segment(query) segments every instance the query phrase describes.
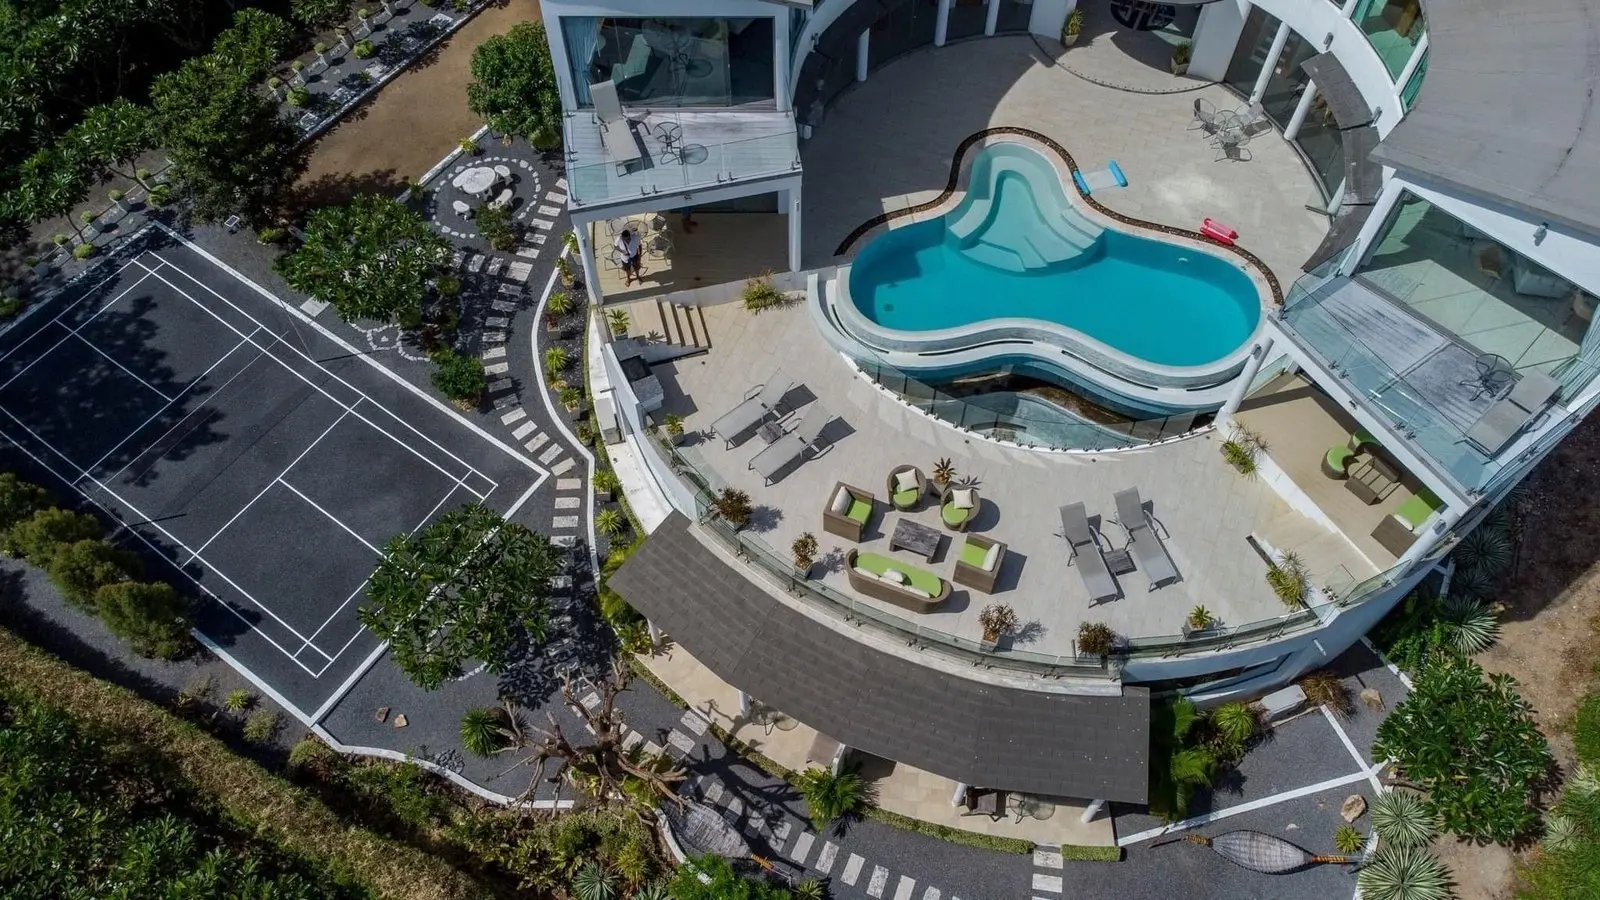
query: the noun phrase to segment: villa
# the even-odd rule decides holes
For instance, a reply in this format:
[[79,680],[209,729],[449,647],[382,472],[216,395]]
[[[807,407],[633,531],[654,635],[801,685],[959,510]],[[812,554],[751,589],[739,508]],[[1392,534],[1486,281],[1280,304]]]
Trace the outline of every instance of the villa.
[[[987,790],[1048,799],[1091,829],[1104,802],[1145,803],[1150,696],[1181,692],[1203,703],[1273,694],[1348,649],[1431,571],[1600,400],[1600,334],[1589,327],[1600,290],[1600,142],[1591,129],[1594,27],[1577,0],[1538,0],[1507,34],[1498,11],[1459,0],[1219,0],[1201,5],[1083,0],[1082,29],[1061,49],[1072,0],[544,0],[565,118],[570,205],[585,286],[616,335],[590,348],[601,423],[631,502],[654,532],[611,582],[680,652],[659,667],[765,723],[774,756],[791,765],[836,763],[848,747],[904,766],[934,806],[976,808]],[[791,302],[749,311],[740,291],[762,272]],[[1018,625],[994,636],[979,619],[992,603],[1011,608]],[[642,279],[624,278],[624,229],[641,240]],[[748,522],[714,506],[728,488],[750,497]],[[792,547],[809,534],[817,551],[797,563]]]

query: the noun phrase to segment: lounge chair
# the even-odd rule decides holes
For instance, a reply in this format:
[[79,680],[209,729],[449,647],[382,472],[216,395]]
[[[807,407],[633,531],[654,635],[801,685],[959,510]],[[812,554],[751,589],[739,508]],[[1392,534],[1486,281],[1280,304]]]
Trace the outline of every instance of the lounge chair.
[[621,166],[642,159],[642,152],[633,130],[633,124],[624,113],[618,97],[616,83],[610,80],[590,84],[590,94],[594,107],[594,114],[601,131],[601,141],[611,161]]
[[754,429],[764,421],[768,414],[779,413],[784,397],[796,385],[780,371],[775,371],[765,383],[748,392],[743,401],[712,424],[711,431],[724,439],[728,447],[733,447],[739,437]]
[[870,492],[838,481],[829,495],[823,514],[823,528],[825,532],[860,543],[875,506],[875,498]]
[[813,403],[800,423],[792,430],[759,452],[750,462],[748,467],[762,474],[765,482],[770,484],[775,474],[801,456],[806,450],[815,448],[825,427],[832,420],[832,415],[819,403]]
[[1068,541],[1071,552],[1068,563],[1070,567],[1074,561],[1093,603],[1115,599],[1120,591],[1103,557],[1099,543],[1088,520],[1084,504],[1078,502],[1059,507],[1063,530],[1063,536]]
[[1179,575],[1155,530],[1153,521],[1145,510],[1137,487],[1117,492],[1114,497],[1119,522],[1129,535],[1129,548],[1139,568],[1143,570],[1149,579],[1151,591],[1165,583],[1179,581]]
[[966,535],[958,555],[953,576],[954,582],[988,594],[995,593],[997,576],[1005,561],[1007,549],[1006,544],[978,535]]
[[941,493],[940,506],[941,522],[950,530],[958,532],[966,532],[976,517],[982,503],[979,493],[975,488],[950,485]]
[[888,475],[886,481],[886,491],[895,509],[904,511],[915,509],[927,492],[927,480],[918,467],[910,465],[903,465],[895,468]]
[[1531,371],[1519,378],[1505,397],[1493,403],[1465,433],[1464,440],[1488,456],[1495,456],[1548,407],[1560,390],[1560,383],[1540,372]]

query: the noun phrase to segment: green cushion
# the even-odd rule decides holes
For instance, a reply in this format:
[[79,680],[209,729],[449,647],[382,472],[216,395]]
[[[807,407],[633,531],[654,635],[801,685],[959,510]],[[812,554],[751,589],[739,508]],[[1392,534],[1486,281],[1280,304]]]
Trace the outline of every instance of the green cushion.
[[908,506],[914,504],[921,492],[918,489],[914,488],[909,490],[899,491],[893,494],[893,501],[898,506]]
[[1326,460],[1329,468],[1334,471],[1343,473],[1350,458],[1354,456],[1354,452],[1345,446],[1334,446],[1327,451]]
[[876,575],[880,575],[889,568],[905,573],[910,584],[936,597],[942,590],[942,580],[936,575],[909,565],[899,560],[871,553],[858,553],[856,565]]
[[967,565],[982,569],[987,552],[987,548],[978,546],[969,541],[965,541],[960,552],[959,560]]
[[846,517],[862,526],[866,525],[870,517],[873,505],[868,501],[856,498],[852,494],[852,502],[846,513]]
[[1378,438],[1365,428],[1358,428],[1351,434],[1351,445],[1359,449],[1363,445],[1382,446]]
[[941,507],[941,515],[945,524],[952,526],[959,525],[971,517],[976,508],[964,509],[956,507],[953,500]]
[[1442,502],[1426,488],[1420,488],[1418,492],[1409,498],[1396,509],[1394,514],[1408,524],[1414,531],[1424,523],[1430,515],[1442,507]]

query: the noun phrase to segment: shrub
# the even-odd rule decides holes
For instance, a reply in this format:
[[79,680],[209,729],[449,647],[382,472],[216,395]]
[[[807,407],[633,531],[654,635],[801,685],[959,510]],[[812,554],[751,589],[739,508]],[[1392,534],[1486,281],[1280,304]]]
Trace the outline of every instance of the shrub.
[[329,50],[329,46],[326,42],[320,41],[316,41],[312,50],[319,55],[325,54]]
[[263,744],[271,742],[275,738],[280,726],[279,716],[275,711],[260,709],[250,713],[247,717],[243,730],[243,735],[246,740],[252,743]]
[[1482,523],[1464,538],[1451,553],[1458,566],[1470,573],[1491,578],[1505,570],[1512,561],[1514,549],[1511,537],[1507,529],[1490,519]]
[[595,518],[595,524],[598,531],[610,538],[616,538],[625,532],[628,527],[628,521],[621,511],[613,507],[600,511]]
[[1486,676],[1480,667],[1466,660],[1443,658],[1427,665],[1415,678],[1413,691],[1379,726],[1373,750],[1374,758],[1392,758],[1403,777],[1426,792],[1426,802],[1439,816],[1444,829],[1469,839],[1510,843],[1529,832],[1539,821],[1532,801],[1550,776],[1555,762],[1545,741],[1535,725],[1529,705],[1518,695],[1516,680],[1504,675]]
[[1222,738],[1230,744],[1240,747],[1255,736],[1260,723],[1259,716],[1255,707],[1245,702],[1231,702],[1220,705],[1210,713],[1211,724]]
[[1437,835],[1439,828],[1437,817],[1420,795],[1408,790],[1390,790],[1379,795],[1369,808],[1372,824],[1384,846],[1407,847],[1428,845]]
[[569,385],[560,389],[558,393],[558,398],[563,405],[569,409],[575,409],[582,400],[582,390],[576,386]]
[[747,523],[753,511],[748,493],[732,488],[724,488],[711,502],[712,512],[732,525],[736,528],[741,528]]
[[52,238],[53,243],[57,246],[64,246],[71,240],[70,236],[64,233],[55,233]]
[[1300,605],[1305,601],[1310,586],[1307,572],[1301,558],[1291,550],[1281,553],[1279,560],[1268,565],[1266,578],[1273,591],[1284,604],[1292,608]]
[[502,707],[477,707],[469,709],[462,717],[459,732],[463,747],[469,752],[480,757],[490,757],[513,745],[507,727],[508,712]]
[[78,217],[81,222],[86,225],[93,223],[97,217],[93,211],[89,210],[85,210],[80,212]]
[[7,555],[20,558],[41,567],[47,567],[57,552],[67,545],[82,541],[99,539],[104,532],[98,520],[87,514],[52,507],[39,510],[16,524],[6,533],[0,546]]
[[295,743],[291,749],[287,763],[290,770],[295,771],[312,769],[326,766],[338,758],[337,754],[322,741],[314,737],[308,737]]
[[255,695],[244,689],[236,689],[228,693],[222,707],[231,712],[242,712],[251,708],[256,702]]
[[448,350],[432,355],[436,367],[431,377],[434,387],[454,402],[475,405],[487,388],[487,379],[481,359],[460,354]]
[[1359,829],[1347,824],[1339,827],[1334,834],[1333,843],[1340,852],[1346,854],[1353,854],[1361,851],[1365,844],[1366,837]]
[[169,585],[161,583],[122,582],[105,586],[96,593],[94,602],[101,618],[112,633],[128,641],[136,653],[149,657],[171,659],[181,654],[188,647],[189,601]]
[[367,59],[373,56],[376,52],[375,45],[369,40],[364,39],[357,42],[352,49],[352,53],[358,59]]
[[1015,631],[1020,624],[1017,614],[1010,606],[1000,603],[991,603],[980,610],[979,621],[985,641],[995,642],[1003,635]]
[[611,494],[621,489],[622,485],[619,477],[613,469],[601,469],[596,472],[592,482],[594,489],[598,492]]
[[5,548],[4,535],[19,523],[41,510],[52,506],[55,500],[48,491],[36,485],[21,480],[13,473],[0,471],[0,550]]
[[109,199],[114,202],[121,202],[126,196],[125,192],[120,189],[111,189],[108,194]]
[[1482,600],[1463,597],[1449,597],[1442,602],[1443,621],[1445,625],[1445,637],[1453,651],[1464,656],[1470,656],[1486,650],[1497,641],[1499,634],[1499,621],[1493,609]]
[[572,896],[577,900],[616,900],[621,894],[616,874],[603,864],[591,861],[583,865],[574,876],[572,882]]
[[474,155],[479,152],[479,146],[475,140],[471,138],[464,138],[459,141],[458,145],[463,154]]
[[543,355],[547,373],[558,373],[566,369],[570,361],[567,349],[557,346],[548,348]]
[[814,827],[819,831],[825,830],[831,823],[857,816],[870,805],[870,790],[855,768],[848,768],[836,774],[827,768],[812,767],[797,775],[795,785],[806,801]]
[[629,314],[623,309],[613,309],[607,315],[608,326],[615,337],[622,337],[627,335],[630,325]]
[[574,301],[571,294],[565,291],[558,290],[552,292],[547,298],[545,306],[546,313],[559,318],[568,315],[574,307]]
[[282,79],[277,76],[272,76],[267,79],[266,83],[270,90],[276,92],[282,85]]
[[130,552],[116,547],[100,539],[85,539],[61,546],[49,561],[47,569],[49,577],[69,602],[79,607],[92,609],[96,592],[104,586],[128,580],[139,575],[141,568],[138,557]]
[[435,280],[434,289],[439,296],[445,298],[452,298],[458,296],[461,291],[461,283],[459,278],[453,275],[442,275]]
[[11,319],[16,317],[24,307],[24,303],[20,298],[12,297],[0,299],[0,319]]
[[749,311],[756,313],[784,305],[788,302],[788,296],[774,286],[770,275],[763,275],[762,277],[749,279],[742,290],[742,298],[745,308]]
[[289,106],[296,108],[303,108],[309,104],[311,97],[310,93],[305,87],[295,87],[290,89],[286,97],[286,101]]
[[263,244],[275,244],[281,242],[287,235],[287,230],[281,227],[270,226],[259,229],[257,233],[257,242]]
[[1095,622],[1084,622],[1079,625],[1077,640],[1078,655],[1103,658],[1110,655],[1114,648],[1116,637],[1115,633],[1107,624]]
[[1358,887],[1364,900],[1447,900],[1451,895],[1448,871],[1426,848],[1383,848],[1366,862],[1357,876]]
[[453,0],[452,5],[453,10],[458,13],[464,13],[470,8],[470,4],[469,0]]
[[681,438],[685,432],[683,416],[673,413],[668,413],[663,420],[665,428],[669,436],[674,439]]
[[158,207],[163,207],[169,204],[172,199],[170,186],[165,183],[160,183],[151,188],[148,195],[148,202],[152,205]]
[[1231,436],[1221,444],[1221,453],[1228,464],[1247,477],[1253,477],[1257,471],[1257,460],[1260,452],[1268,448],[1262,436],[1242,427],[1236,427]]
[[89,259],[96,254],[97,248],[93,244],[85,242],[78,245],[73,249],[73,254],[74,258],[81,261]]
[[1575,714],[1573,731],[1574,749],[1581,761],[1592,766],[1600,766],[1600,694],[1590,694],[1581,701]]
[[791,551],[796,568],[807,574],[814,564],[818,548],[818,542],[812,533],[806,532],[795,539],[791,545]]

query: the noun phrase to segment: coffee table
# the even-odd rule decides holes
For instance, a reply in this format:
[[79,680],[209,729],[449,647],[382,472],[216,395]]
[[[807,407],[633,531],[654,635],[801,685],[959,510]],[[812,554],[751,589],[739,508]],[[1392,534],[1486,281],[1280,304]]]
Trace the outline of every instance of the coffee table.
[[783,437],[784,433],[783,429],[778,423],[764,423],[757,430],[757,435],[764,443],[769,445]]
[[900,549],[915,553],[931,561],[940,546],[942,534],[939,530],[916,522],[902,516],[898,521],[891,536],[890,550]]
[[1132,574],[1136,567],[1131,555],[1127,549],[1113,549],[1103,553],[1104,560],[1110,572],[1114,575]]

